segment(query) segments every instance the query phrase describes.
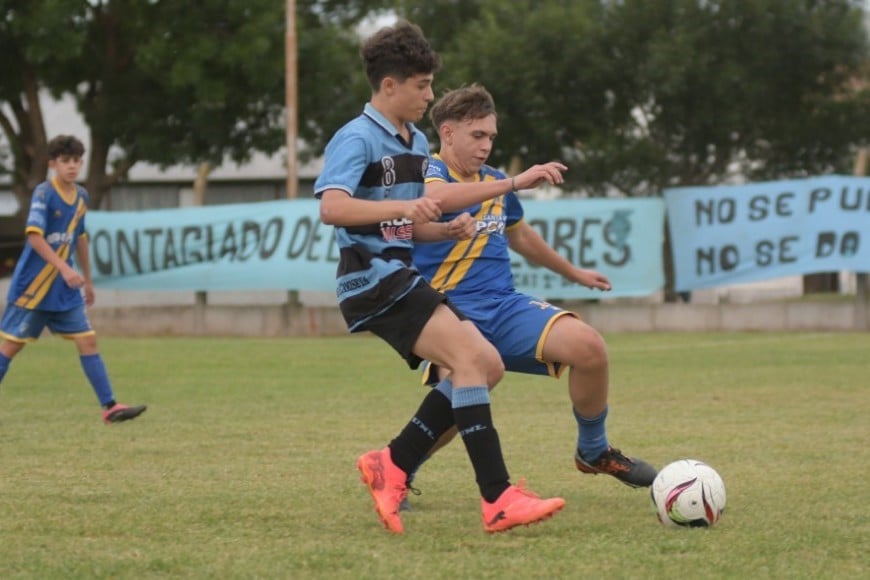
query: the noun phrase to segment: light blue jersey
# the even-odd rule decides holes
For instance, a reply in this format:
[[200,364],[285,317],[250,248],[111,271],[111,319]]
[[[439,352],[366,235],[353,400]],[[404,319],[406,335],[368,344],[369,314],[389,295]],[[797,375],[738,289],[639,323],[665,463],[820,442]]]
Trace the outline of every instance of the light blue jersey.
[[[348,123],[334,135],[326,147],[324,169],[315,182],[314,193],[319,199],[325,190],[338,189],[356,198],[375,201],[392,200],[414,200],[424,195],[424,177],[428,164],[429,145],[425,135],[412,124],[408,125],[411,136],[410,142],[406,142],[391,123],[371,105],[367,104],[362,114]],[[369,319],[387,310],[424,279],[413,266],[411,258],[413,223],[408,220],[400,219],[353,227],[335,227],[335,233],[340,253],[337,275],[337,294],[340,308],[350,330],[356,330]]]

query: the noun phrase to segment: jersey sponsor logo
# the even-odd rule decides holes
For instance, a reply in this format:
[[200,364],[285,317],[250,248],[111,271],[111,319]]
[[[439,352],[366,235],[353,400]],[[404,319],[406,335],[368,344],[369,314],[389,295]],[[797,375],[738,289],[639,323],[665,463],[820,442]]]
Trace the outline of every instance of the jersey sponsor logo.
[[444,179],[446,181],[448,177],[447,173],[440,168],[444,166],[440,166],[437,164],[429,164],[427,158],[426,162],[427,166],[427,170],[423,173],[426,178],[432,177],[436,177]]
[[30,225],[36,226],[42,229],[44,229],[46,222],[43,214],[31,212],[28,217],[27,222]]
[[352,292],[365,287],[371,284],[371,282],[366,276],[361,276],[347,280],[346,280],[338,284],[337,289],[337,293],[339,296],[348,292]]
[[506,227],[506,222],[504,216],[488,215],[476,221],[477,232],[489,235],[504,235]]
[[54,245],[71,243],[73,239],[73,234],[66,232],[53,232],[55,233],[48,234],[45,239],[50,245]]
[[385,241],[411,240],[413,235],[413,222],[405,218],[398,218],[393,220],[381,221],[379,225],[381,234]]

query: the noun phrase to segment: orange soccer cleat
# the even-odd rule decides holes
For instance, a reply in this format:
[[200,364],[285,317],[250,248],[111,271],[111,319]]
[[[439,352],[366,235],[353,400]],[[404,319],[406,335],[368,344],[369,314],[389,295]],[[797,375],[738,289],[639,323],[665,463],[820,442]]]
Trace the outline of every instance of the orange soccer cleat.
[[565,500],[561,498],[555,498],[543,499],[523,487],[525,482],[521,481],[517,486],[513,485],[503,492],[495,502],[491,503],[482,498],[481,503],[484,528],[486,532],[491,533],[506,531],[519,525],[529,525],[551,517],[565,506]]
[[396,534],[402,534],[404,530],[399,514],[400,505],[407,495],[406,476],[404,472],[392,462],[389,446],[382,450],[371,451],[359,457],[357,461],[357,467],[361,474],[361,480],[367,487],[374,501],[376,511],[385,528],[389,531]]

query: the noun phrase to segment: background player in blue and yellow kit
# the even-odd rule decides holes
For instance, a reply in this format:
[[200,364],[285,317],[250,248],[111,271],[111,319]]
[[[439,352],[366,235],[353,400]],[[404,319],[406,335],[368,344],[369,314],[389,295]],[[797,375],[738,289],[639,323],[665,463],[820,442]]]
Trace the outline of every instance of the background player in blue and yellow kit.
[[[360,455],[356,463],[383,525],[394,534],[405,531],[397,510],[407,493],[406,474],[424,458],[441,435],[457,425],[473,467],[480,492],[484,530],[495,532],[545,519],[563,507],[562,498],[542,499],[518,486],[511,485],[490,411],[489,390],[501,379],[504,369],[497,352],[445,297],[428,285],[412,264],[411,251],[415,240],[441,240],[466,237],[474,232],[469,215],[459,215],[447,223],[429,223],[440,218],[442,205],[424,196],[424,178],[430,149],[425,135],[412,124],[422,118],[434,97],[431,84],[441,61],[418,27],[405,21],[382,29],[364,43],[361,54],[373,95],[361,115],[342,127],[326,146],[324,168],[315,183],[315,195],[321,199],[320,214],[323,223],[334,225],[340,253],[336,287],[340,308],[351,332],[369,331],[386,341],[415,369],[426,358],[452,370],[450,379],[441,382],[426,395],[414,417],[386,447]],[[557,181],[562,173],[540,169],[535,180]]]
[[[578,315],[515,290],[508,248],[576,283],[593,289],[610,290],[609,279],[596,271],[579,269],[551,248],[523,218],[523,208],[514,190],[492,199],[465,207],[477,223],[477,233],[469,239],[415,245],[413,261],[433,287],[444,293],[475,324],[499,352],[507,370],[559,377],[568,366],[569,391],[579,432],[575,457],[576,468],[585,473],[607,473],[633,487],[650,486],[657,471],[644,461],[627,457],[608,443],[605,427],[608,391],[608,361],[604,341],[594,329],[582,321]],[[485,164],[497,134],[497,116],[492,96],[478,84],[445,93],[429,113],[440,138],[440,152],[430,162],[426,177],[427,197],[440,200],[468,198],[507,178],[503,173]],[[429,385],[449,376],[449,371],[429,364],[423,378]],[[452,220],[456,213],[445,211],[440,220]]]
[[[145,405],[127,406],[116,402],[104,363],[98,351],[96,336],[84,308],[93,304],[94,296],[89,263],[88,242],[85,225],[88,197],[86,190],[75,183],[83,163],[84,145],[74,136],[59,135],[48,143],[49,168],[55,173],[51,179],[40,184],[34,189],[25,230],[27,241],[14,271],[8,294],[8,301],[0,326],[0,382],[4,378],[12,359],[30,342],[37,340],[46,325],[53,334],[74,340],[79,353],[81,365],[103,409],[103,419],[107,424],[136,418],[147,409]],[[80,273],[73,268],[73,251],[76,257]]]

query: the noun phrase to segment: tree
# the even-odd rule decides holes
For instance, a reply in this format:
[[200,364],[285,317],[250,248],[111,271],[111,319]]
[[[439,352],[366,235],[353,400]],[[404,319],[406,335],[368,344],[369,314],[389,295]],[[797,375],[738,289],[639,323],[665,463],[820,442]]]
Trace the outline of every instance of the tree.
[[[0,124],[8,146],[13,189],[25,208],[32,188],[46,177],[45,127],[39,102],[40,92],[47,91],[54,96],[73,95],[91,133],[86,185],[97,208],[104,194],[140,160],[164,166],[177,163],[220,163],[227,157],[240,163],[255,151],[274,153],[284,142],[284,2],[280,0],[203,0],[196,2],[121,0],[0,0],[0,46],[9,64],[0,89]],[[383,3],[376,0],[312,0],[296,3],[299,35],[299,136],[315,151],[321,150],[324,142],[339,125],[359,110],[368,90],[359,71],[358,42],[353,25]]]
[[0,51],[4,56],[5,66],[0,91],[0,127],[6,139],[4,161],[0,167],[0,174],[11,178],[13,190],[24,208],[33,187],[45,178],[47,166],[46,136],[40,101],[40,92],[44,85],[43,78],[48,73],[71,65],[84,40],[83,30],[76,26],[70,26],[69,22],[79,22],[84,16],[84,5],[78,0],[55,0],[47,11],[39,2],[27,2],[20,0],[0,0],[0,14],[5,15],[0,21]]
[[[850,171],[857,150],[870,141],[870,87],[857,81],[868,76],[868,41],[860,2],[853,0],[813,0],[806,2],[782,2],[778,0],[524,0],[476,0],[463,7],[477,18],[465,20],[448,15],[458,1],[399,1],[400,12],[436,34],[446,66],[437,83],[452,87],[474,81],[487,85],[498,105],[500,134],[491,161],[504,166],[519,156],[527,163],[557,158],[569,164],[568,184],[589,194],[660,195],[666,187],[715,184],[736,177],[754,180],[777,179]],[[664,248],[667,300],[675,299],[668,239]]]
[[777,0],[518,0],[508,3],[497,0],[478,0],[464,9],[477,11],[477,18],[460,23],[446,15],[455,34],[448,38],[443,16],[456,1],[398,1],[403,15],[436,32],[446,66],[435,82],[452,87],[476,80],[491,89],[499,108],[500,134],[492,161],[502,165],[517,154],[532,162],[554,158],[566,160],[571,168],[567,177],[575,187],[597,194],[615,190],[627,195],[656,195],[668,186],[718,183],[736,173],[752,179],[781,178],[849,170],[856,149],[867,142],[870,131],[870,92],[849,82],[866,72],[868,49],[859,3],[852,0],[781,2]]

